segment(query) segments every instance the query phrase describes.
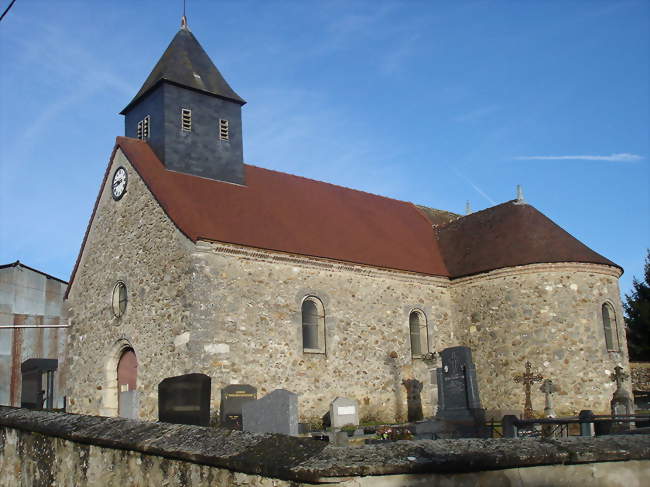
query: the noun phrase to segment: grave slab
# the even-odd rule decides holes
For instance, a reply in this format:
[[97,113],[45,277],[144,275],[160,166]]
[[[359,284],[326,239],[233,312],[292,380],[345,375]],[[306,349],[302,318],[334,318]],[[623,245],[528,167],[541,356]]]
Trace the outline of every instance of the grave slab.
[[278,433],[295,436],[298,435],[298,395],[284,389],[277,389],[258,400],[247,402],[242,405],[242,422],[244,431],[259,433]]
[[344,397],[337,397],[330,405],[329,411],[331,426],[334,428],[339,428],[350,425],[354,426],[358,426],[359,422],[358,408],[358,404],[356,400]]
[[231,384],[221,389],[220,416],[220,424],[228,428],[242,430],[242,407],[246,402],[257,400],[257,389],[251,385],[245,384]]
[[204,426],[208,426],[210,421],[210,402],[211,380],[208,375],[197,373],[193,373],[164,379],[158,386],[158,400],[159,420],[163,422],[181,424]]

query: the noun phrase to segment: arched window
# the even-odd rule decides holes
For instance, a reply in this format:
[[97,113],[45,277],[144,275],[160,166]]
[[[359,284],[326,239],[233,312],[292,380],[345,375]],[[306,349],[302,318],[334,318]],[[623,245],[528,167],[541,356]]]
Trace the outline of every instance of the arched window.
[[317,297],[309,296],[303,300],[302,307],[302,329],[303,351],[313,353],[325,353],[325,332],[324,309],[321,301]]
[[618,337],[618,331],[616,315],[613,306],[609,303],[604,303],[602,306],[602,317],[606,346],[608,351],[619,351],[620,349]]
[[412,357],[420,357],[428,352],[428,334],[426,317],[422,311],[418,310],[412,310],[409,316],[409,323],[411,347],[411,351]]

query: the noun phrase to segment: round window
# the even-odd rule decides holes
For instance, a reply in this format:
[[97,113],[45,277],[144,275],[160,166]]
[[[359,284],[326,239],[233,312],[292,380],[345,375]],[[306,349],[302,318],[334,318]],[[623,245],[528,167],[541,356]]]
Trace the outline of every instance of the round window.
[[123,282],[119,281],[115,286],[113,290],[112,302],[112,306],[113,314],[117,317],[121,317],[124,313],[126,309],[127,303],[127,291],[126,286]]

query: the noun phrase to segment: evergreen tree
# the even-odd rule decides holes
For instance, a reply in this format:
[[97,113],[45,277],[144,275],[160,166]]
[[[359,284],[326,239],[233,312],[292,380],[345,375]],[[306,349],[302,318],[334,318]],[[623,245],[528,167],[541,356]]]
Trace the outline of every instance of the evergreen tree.
[[641,361],[650,361],[650,251],[649,249],[645,260],[644,273],[644,281],[638,281],[635,276],[633,280],[633,288],[631,294],[625,296],[625,302],[623,303],[627,333],[627,338],[630,360]]

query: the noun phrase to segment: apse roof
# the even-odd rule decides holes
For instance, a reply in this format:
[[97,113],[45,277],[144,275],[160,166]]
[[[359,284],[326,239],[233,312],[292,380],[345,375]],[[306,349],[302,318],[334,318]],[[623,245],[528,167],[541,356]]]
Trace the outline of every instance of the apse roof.
[[216,96],[234,101],[242,105],[246,103],[229,85],[211,60],[198,41],[187,27],[182,27],[175,36],[150,74],[138,92],[128,105],[122,110],[121,114],[125,114],[133,104],[156,86],[163,80],[171,83]]
[[600,264],[619,267],[614,263],[589,248],[556,224],[532,206],[528,204],[513,200],[463,217],[440,226],[436,230],[443,259],[451,276],[460,277],[502,268],[538,263],[576,262]]

